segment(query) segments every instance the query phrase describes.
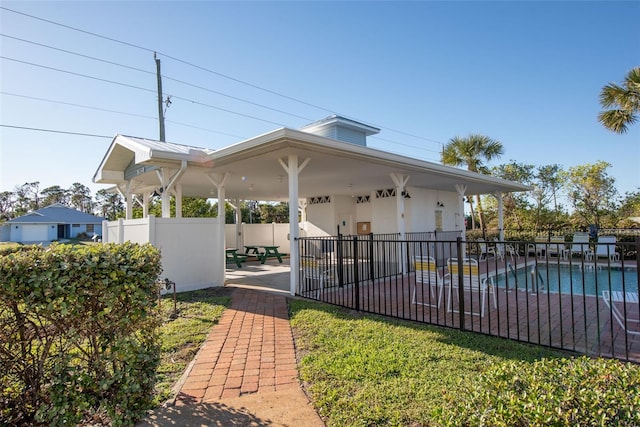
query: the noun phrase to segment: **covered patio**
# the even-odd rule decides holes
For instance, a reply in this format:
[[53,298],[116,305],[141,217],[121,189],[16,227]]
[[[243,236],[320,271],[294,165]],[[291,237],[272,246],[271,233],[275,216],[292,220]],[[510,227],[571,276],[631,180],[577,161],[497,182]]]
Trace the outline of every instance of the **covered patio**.
[[[337,116],[332,116],[300,130],[281,128],[218,150],[120,135],[116,136],[93,177],[95,183],[109,184],[126,199],[126,218],[118,223],[107,223],[102,227],[105,241],[133,240],[142,243],[148,242],[161,247],[166,275],[176,282],[179,291],[221,285],[225,283],[225,248],[244,245],[243,236],[237,231],[234,240],[225,237],[225,219],[224,203],[218,203],[218,218],[209,219],[181,218],[182,197],[203,197],[226,201],[235,206],[239,223],[239,202],[245,200],[281,201],[289,203],[288,246],[280,251],[290,254],[289,293],[293,295],[298,291],[299,250],[297,240],[299,236],[333,235],[338,228],[345,234],[355,234],[362,229],[379,233],[396,233],[402,237],[408,232],[443,230],[464,233],[464,198],[469,195],[490,194],[497,196],[500,216],[502,212],[501,197],[502,193],[531,190],[526,186],[493,177],[368,148],[365,137],[377,132],[375,128]],[[162,198],[162,218],[148,219],[149,200],[154,196]],[[143,209],[143,220],[131,219],[135,203]],[[175,197],[176,217],[170,219],[170,199]],[[194,275],[196,269],[204,270]]]

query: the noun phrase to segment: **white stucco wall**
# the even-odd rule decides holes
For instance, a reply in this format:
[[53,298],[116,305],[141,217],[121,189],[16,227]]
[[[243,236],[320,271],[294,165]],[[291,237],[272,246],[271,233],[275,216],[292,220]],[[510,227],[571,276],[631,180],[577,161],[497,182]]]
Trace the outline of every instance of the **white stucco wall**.
[[374,193],[371,197],[371,231],[376,234],[383,233],[394,233],[398,232],[398,229],[396,215],[396,201],[395,197],[376,198]]
[[314,224],[318,228],[331,235],[335,235],[336,231],[335,224],[336,224],[335,209],[333,203],[315,204],[309,204],[306,209],[307,217],[307,221]]

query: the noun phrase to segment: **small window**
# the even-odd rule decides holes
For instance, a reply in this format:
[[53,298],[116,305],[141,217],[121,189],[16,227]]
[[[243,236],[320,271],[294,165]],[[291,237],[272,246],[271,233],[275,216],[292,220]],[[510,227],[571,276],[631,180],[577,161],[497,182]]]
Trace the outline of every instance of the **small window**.
[[75,228],[79,228],[80,226],[80,224],[72,224],[72,227]]
[[86,232],[90,233],[94,232],[94,224],[87,224],[86,228]]

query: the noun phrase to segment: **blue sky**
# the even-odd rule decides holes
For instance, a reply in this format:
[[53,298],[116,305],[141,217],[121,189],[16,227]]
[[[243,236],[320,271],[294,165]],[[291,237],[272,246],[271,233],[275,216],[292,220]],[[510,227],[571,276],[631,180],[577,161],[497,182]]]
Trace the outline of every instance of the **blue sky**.
[[[620,193],[640,189],[640,122],[623,137],[606,130],[597,122],[599,90],[608,82],[621,82],[630,68],[640,65],[640,2],[224,2],[203,1],[195,2],[24,2],[2,1],[0,12],[0,150],[0,192],[25,182],[40,181],[42,189],[54,184],[66,187],[77,181],[89,186],[94,192],[104,187],[90,183],[111,139],[10,128],[16,126],[114,137],[117,133],[158,139],[156,80],[153,51],[160,53],[164,93],[172,98],[166,113],[166,133],[168,141],[210,148],[220,148],[283,126],[297,128],[334,112],[383,129],[368,142],[370,147],[437,162],[442,145],[453,137],[479,133],[501,141],[506,154],[492,165],[514,161],[538,165],[561,164],[564,168],[603,160],[613,164],[609,171]],[[90,35],[89,31],[124,43]]]

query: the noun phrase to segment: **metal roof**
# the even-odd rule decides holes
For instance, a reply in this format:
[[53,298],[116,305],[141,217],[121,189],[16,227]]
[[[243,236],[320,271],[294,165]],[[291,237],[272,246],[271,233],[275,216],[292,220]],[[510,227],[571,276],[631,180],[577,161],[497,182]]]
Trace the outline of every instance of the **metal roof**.
[[300,162],[310,159],[299,176],[299,197],[303,198],[333,194],[364,195],[376,190],[394,187],[389,174],[400,174],[410,176],[406,186],[455,192],[455,185],[465,185],[469,194],[489,194],[501,192],[530,191],[531,187],[494,177],[340,141],[289,128],[281,128],[218,150],[213,150],[120,135],[116,136],[93,178],[95,183],[122,185],[130,178],[133,192],[154,191],[160,184],[155,168],[163,167],[177,171],[182,161],[187,161],[187,169],[180,179],[183,196],[216,197],[215,188],[207,176],[230,173],[225,185],[226,198],[252,200],[288,200],[288,175],[280,163],[291,155],[297,155]]
[[54,204],[28,213],[20,217],[7,221],[7,223],[16,224],[92,224],[101,224],[105,218],[94,216],[60,204]]

